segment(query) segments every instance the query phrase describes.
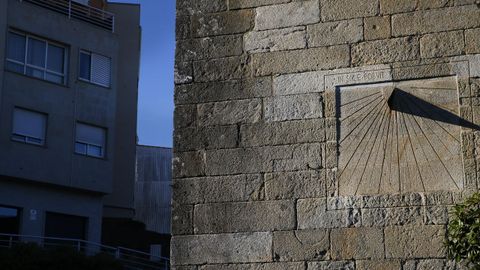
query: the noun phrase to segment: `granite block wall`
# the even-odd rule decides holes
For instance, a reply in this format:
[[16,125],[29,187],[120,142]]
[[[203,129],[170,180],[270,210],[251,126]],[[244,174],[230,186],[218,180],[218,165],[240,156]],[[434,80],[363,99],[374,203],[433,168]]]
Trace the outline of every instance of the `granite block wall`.
[[[443,245],[449,208],[477,189],[479,178],[480,124],[480,7],[477,0],[177,0],[174,159],[173,169],[172,264],[176,270],[248,270],[381,269],[404,270],[429,269],[464,269],[462,265],[446,260]],[[348,122],[343,109],[347,106],[370,109],[354,122]],[[377,136],[367,140],[360,132],[348,138],[355,151],[344,145],[345,134],[358,126]],[[377,115],[390,121],[376,121],[373,104],[378,101],[384,110]],[[354,168],[348,168],[351,159],[356,161]],[[351,170],[349,178],[342,173]],[[391,167],[399,168],[397,175]]]

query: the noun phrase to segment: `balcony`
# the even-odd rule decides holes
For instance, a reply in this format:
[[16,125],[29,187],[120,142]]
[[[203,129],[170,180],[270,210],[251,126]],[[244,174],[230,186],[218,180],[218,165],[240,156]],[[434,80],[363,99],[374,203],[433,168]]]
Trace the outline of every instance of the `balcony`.
[[106,11],[89,6],[81,4],[77,2],[70,0],[19,0],[21,1],[31,3],[51,10],[65,15],[69,18],[73,18],[96,26],[114,32],[114,26],[115,18],[114,14]]

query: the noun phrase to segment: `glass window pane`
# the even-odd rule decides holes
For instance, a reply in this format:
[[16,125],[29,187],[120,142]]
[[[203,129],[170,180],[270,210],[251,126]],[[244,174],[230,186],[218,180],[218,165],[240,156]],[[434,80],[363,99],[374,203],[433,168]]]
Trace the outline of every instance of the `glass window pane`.
[[27,63],[44,68],[45,66],[45,62],[46,44],[44,41],[36,40],[38,39],[28,38],[28,46]]
[[24,63],[25,59],[25,36],[19,35],[15,33],[9,32],[8,34],[7,55],[7,59],[10,59]]
[[21,135],[33,138],[39,139],[41,143],[45,138],[47,116],[44,114],[18,108],[15,108],[13,114],[13,127],[12,134]]
[[48,47],[47,69],[53,71],[64,74],[64,48],[56,46],[49,44]]
[[87,154],[91,156],[100,157],[104,156],[102,154],[102,148],[98,146],[90,145],[88,145],[88,152]]
[[87,145],[83,143],[76,142],[75,145],[75,152],[77,153],[86,155],[87,153]]
[[91,59],[90,55],[84,53],[80,53],[80,72],[79,77],[83,79],[90,80]]
[[7,60],[6,65],[6,67],[8,70],[24,74],[24,66],[16,63],[11,62]]
[[16,134],[13,134],[12,136],[12,140],[23,142],[25,142],[26,138],[25,136]]
[[46,75],[46,80],[61,84],[63,84],[63,76],[61,76],[47,72]]
[[44,79],[44,71],[42,70],[37,69],[29,67],[27,67],[27,71],[26,74],[30,76],[42,79]]

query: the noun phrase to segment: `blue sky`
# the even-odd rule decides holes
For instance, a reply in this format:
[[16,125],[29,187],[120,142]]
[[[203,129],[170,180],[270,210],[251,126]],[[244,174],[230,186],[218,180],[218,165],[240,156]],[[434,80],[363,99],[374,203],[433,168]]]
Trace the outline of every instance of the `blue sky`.
[[174,107],[173,100],[174,84],[173,80],[174,64],[175,36],[175,0],[115,0],[111,2],[141,3],[141,9],[142,43],[139,90],[138,117],[137,132],[139,139],[139,144],[169,147],[172,147],[173,119],[173,111]]

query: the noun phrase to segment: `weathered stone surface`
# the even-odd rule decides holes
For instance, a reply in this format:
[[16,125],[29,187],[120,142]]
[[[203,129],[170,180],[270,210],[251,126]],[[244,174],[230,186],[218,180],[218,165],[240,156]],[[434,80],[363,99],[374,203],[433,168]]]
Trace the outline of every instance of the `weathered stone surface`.
[[260,99],[252,99],[250,100],[224,101],[225,102],[207,103],[198,105],[198,126],[224,125],[243,123],[253,123],[257,122],[261,119],[262,109],[262,104]]
[[322,171],[302,171],[298,172],[291,172],[271,173],[265,174],[265,192],[267,200],[292,199],[305,198],[324,197],[326,196],[325,173]]
[[178,266],[170,268],[173,270],[197,270],[197,266],[192,266],[194,265],[187,266],[188,265],[184,266]]
[[202,151],[194,151],[190,152],[174,153],[173,166],[173,174],[174,178],[188,177],[201,176],[205,174],[205,153]]
[[177,84],[182,84],[191,83],[193,80],[193,70],[192,63],[188,62],[177,62],[175,63],[174,72],[174,83]]
[[317,47],[334,45],[341,44],[355,43],[361,41],[363,38],[363,24],[362,19],[354,19],[352,20],[348,20],[332,22],[328,22],[311,25],[307,26],[308,39],[308,43],[309,47]]
[[401,13],[413,11],[416,9],[417,0],[404,0],[400,1],[396,0],[380,0],[380,10],[381,14],[388,14]]
[[418,0],[417,7],[417,9],[421,10],[426,9],[432,9],[445,7],[450,6],[451,2],[451,0]]
[[317,199],[300,199],[297,203],[297,221],[299,229],[333,228],[337,228],[359,226],[361,222],[360,212],[356,209],[340,210],[329,210],[327,211],[325,198],[321,199],[315,198]]
[[212,60],[209,60],[194,62],[193,67],[193,71],[195,82],[223,81],[224,80],[235,80],[244,78],[247,73],[248,75],[248,58],[241,56],[239,57],[231,57]]
[[425,207],[425,224],[428,225],[444,225],[448,223],[448,218],[449,208],[445,206],[433,206],[429,207]]
[[257,174],[253,175],[242,175],[230,176],[212,177],[192,178],[177,180],[174,181],[173,186],[173,196],[177,202],[184,204],[195,204],[219,202],[235,202],[260,200],[264,198],[264,181],[262,176]]
[[241,146],[251,147],[254,146],[275,145],[294,144],[300,143],[319,142],[325,141],[324,123],[324,119],[311,119],[307,120],[300,120],[280,122],[263,123],[259,123],[248,125],[242,125],[240,129]]
[[370,227],[371,226],[377,226],[381,227],[399,225],[416,224],[420,225],[424,223],[424,210],[420,207],[398,207],[394,208],[378,208],[362,209],[362,225]]
[[196,205],[194,211],[194,232],[198,234],[213,233],[238,232],[270,231],[283,230],[292,230],[295,226],[295,209],[293,201],[258,201],[254,202],[223,203],[209,204],[204,204]]
[[301,119],[321,118],[323,114],[323,104],[321,95],[313,93],[315,94],[294,95],[284,96],[277,96],[270,98],[266,98],[264,101],[264,116],[266,121],[279,121]]
[[252,68],[255,76],[262,76],[274,74],[282,74],[316,70],[325,69],[330,69],[344,67],[348,66],[350,62],[350,51],[348,46],[344,45],[339,46],[316,48],[301,50],[285,51],[264,53],[260,53],[252,55]]
[[192,29],[194,37],[200,37],[220,35],[234,34],[239,33],[243,33],[251,29],[253,25],[253,14],[252,10],[235,10],[237,11],[232,11],[214,14],[210,14],[206,15],[205,14],[193,16],[192,19]]
[[176,3],[177,15],[186,16],[201,13],[210,13],[219,12],[227,10],[227,5],[226,0],[197,0],[193,1],[189,0],[177,0]]
[[382,229],[372,228],[345,228],[343,229],[333,229],[330,235],[332,247],[331,253],[332,259],[336,260],[349,259],[382,259],[384,256],[383,233]]
[[436,225],[432,226],[397,226],[385,228],[385,242],[386,258],[423,258],[427,257],[434,258],[442,257],[445,255],[443,243],[445,235],[445,227],[440,225]]
[[272,95],[272,79],[269,77],[259,77],[250,79],[229,81],[225,82],[218,82],[200,83],[184,85],[177,85],[175,88],[175,103],[177,104],[204,103],[229,100],[246,99],[260,97],[264,97]]
[[321,0],[321,6],[322,8],[321,13],[322,17],[322,21],[329,21],[356,18],[373,16],[378,13],[378,0]]
[[400,261],[396,260],[357,260],[356,263],[356,270],[402,270]]
[[308,93],[323,92],[325,87],[324,86],[324,80],[325,72],[320,72],[315,71],[311,72],[298,73],[281,75],[280,75],[273,78],[273,91],[274,95],[287,95]]
[[448,8],[414,12],[395,15],[392,16],[392,32],[394,36],[399,36],[414,35],[428,33],[456,30],[479,27],[480,25],[480,9],[467,6],[461,6],[455,7]]
[[402,38],[383,40],[365,42],[352,46],[352,61],[354,65],[364,65],[393,62],[398,61],[404,61],[417,59],[419,56],[419,42],[417,38],[408,37],[406,38]]
[[456,270],[467,269],[459,265],[458,265],[453,261],[449,261],[442,259],[424,259],[420,260],[409,260],[404,263],[403,270],[435,270],[439,269],[446,270]]
[[320,169],[324,167],[324,144],[318,143],[313,143],[309,144],[304,144],[296,145],[291,147],[291,156],[287,158],[281,159],[277,159],[273,160],[273,171],[276,172],[297,171],[304,170],[316,170]]
[[279,4],[290,2],[290,0],[230,0],[229,3],[229,8],[232,9],[248,8],[268,5]]
[[263,262],[272,262],[272,234],[268,232],[259,232],[257,233],[216,234],[206,235],[184,236],[173,236],[171,247],[173,265],[199,264],[216,263],[240,263]]
[[391,37],[391,29],[390,18],[389,16],[385,16],[381,17],[379,16],[377,17],[373,17],[365,18],[364,21],[364,32],[365,40],[386,39]]
[[191,32],[190,23],[191,25],[190,17],[186,16],[177,16],[176,19],[176,39],[179,40],[186,39],[191,37]]
[[176,106],[174,112],[174,125],[175,129],[177,129],[193,127],[196,125],[196,106],[192,105],[187,105],[183,106]]
[[177,42],[175,57],[177,61],[187,61],[208,59],[221,58],[231,56],[237,56],[243,54],[243,40],[241,35],[230,35],[228,36],[221,36],[195,39],[191,39]]
[[255,30],[262,30],[279,28],[309,24],[318,22],[320,19],[320,9],[318,0],[307,0],[303,1],[289,3],[269,6],[260,7],[256,9],[255,26]]
[[225,264],[209,265],[201,266],[199,270],[276,270],[280,269],[285,270],[305,270],[304,262],[276,262],[274,263],[265,263],[243,264]]
[[325,261],[321,262],[308,262],[307,267],[308,270],[353,270],[355,269],[355,265],[353,261]]
[[277,261],[297,261],[316,260],[320,260],[328,258],[330,245],[329,240],[329,234],[328,230],[303,230],[299,231],[288,231],[274,232],[273,237],[274,256]]
[[454,32],[446,32],[424,35],[420,40],[420,52],[422,58],[429,58],[450,56],[462,54],[464,50],[465,44],[464,40],[463,31],[456,31]]
[[196,128],[191,128],[179,129],[174,131],[174,148],[176,152],[192,151],[198,149],[212,149],[233,148],[237,146],[238,142],[238,129],[236,125],[229,126],[215,126]]
[[307,43],[306,40],[306,34],[305,27],[294,27],[290,28],[276,29],[271,30],[261,31],[253,31],[246,33],[244,37],[245,43],[245,51],[252,53],[262,52],[277,51],[299,49],[305,48]]
[[480,28],[476,28],[478,29],[471,29],[465,30],[465,39],[466,47],[465,49],[468,54],[480,53]]
[[172,234],[178,235],[189,234],[193,234],[193,205],[181,205],[177,203],[174,203],[172,209]]

